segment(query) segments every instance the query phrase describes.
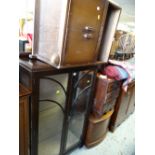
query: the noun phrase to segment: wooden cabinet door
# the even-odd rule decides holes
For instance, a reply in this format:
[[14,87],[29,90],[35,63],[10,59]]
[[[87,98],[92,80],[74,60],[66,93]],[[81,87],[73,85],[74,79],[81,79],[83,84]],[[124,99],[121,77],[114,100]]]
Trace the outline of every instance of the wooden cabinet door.
[[19,155],[28,155],[29,153],[29,139],[30,141],[29,136],[29,96],[31,92],[26,88],[22,85],[20,83],[19,88]]
[[92,88],[94,73],[89,71],[79,71],[81,72],[76,72],[76,75],[73,74],[73,88],[75,89],[72,89],[73,94],[72,95],[72,101],[70,107],[68,119],[68,127],[66,143],[65,151],[70,150],[76,145],[77,145],[83,141],[83,133],[85,129],[86,115],[88,111],[87,112],[89,106]]
[[28,98],[26,97],[20,97],[19,110],[19,149],[20,147],[19,151],[20,155],[28,155],[29,141],[28,143],[29,137],[29,122],[28,117],[29,119],[28,114]]
[[99,41],[99,38],[101,30],[101,26],[103,26],[106,0],[72,0],[71,3],[69,13],[69,18],[67,30],[67,36],[65,54],[64,60],[64,64],[76,64],[94,62],[97,57],[97,45]]
[[134,110],[133,109],[134,103],[132,105],[132,100],[133,102],[132,97],[134,100],[134,90],[133,92],[134,87],[129,86],[127,93],[126,91],[125,93],[122,89],[122,91],[119,102],[116,104],[120,104],[119,108],[118,109],[117,116],[115,124],[117,126],[121,124],[129,115],[130,111]]

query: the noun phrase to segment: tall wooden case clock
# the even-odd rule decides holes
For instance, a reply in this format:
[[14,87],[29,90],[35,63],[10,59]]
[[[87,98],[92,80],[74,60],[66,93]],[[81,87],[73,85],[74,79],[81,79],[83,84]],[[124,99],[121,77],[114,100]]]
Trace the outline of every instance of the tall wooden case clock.
[[94,63],[97,59],[98,55],[98,51],[102,36],[107,9],[108,4],[107,0],[36,0],[35,6],[34,29],[33,55],[42,60],[58,68],[63,66],[78,65],[82,65],[90,63]]

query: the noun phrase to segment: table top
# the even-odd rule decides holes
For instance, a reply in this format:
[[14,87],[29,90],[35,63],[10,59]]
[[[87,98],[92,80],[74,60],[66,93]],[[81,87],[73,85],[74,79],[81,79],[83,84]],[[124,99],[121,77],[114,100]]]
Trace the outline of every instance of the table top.
[[107,63],[99,62],[101,61],[94,63],[81,65],[77,65],[67,66],[59,68],[59,69],[54,67],[51,65],[37,59],[31,59],[25,54],[24,56],[20,57],[19,61],[19,65],[27,70],[31,72],[45,72],[47,71],[55,73],[60,72],[65,72],[72,71],[83,70],[91,68],[95,68],[97,66],[103,65]]

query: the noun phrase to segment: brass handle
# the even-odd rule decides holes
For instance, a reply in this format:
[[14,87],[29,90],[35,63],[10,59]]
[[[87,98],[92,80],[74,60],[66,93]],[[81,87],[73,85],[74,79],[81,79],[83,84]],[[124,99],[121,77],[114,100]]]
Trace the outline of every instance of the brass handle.
[[95,31],[95,29],[94,28],[89,26],[85,26],[84,29],[86,31]]
[[86,39],[92,39],[93,37],[93,35],[91,34],[86,33],[82,35],[84,36],[83,37]]

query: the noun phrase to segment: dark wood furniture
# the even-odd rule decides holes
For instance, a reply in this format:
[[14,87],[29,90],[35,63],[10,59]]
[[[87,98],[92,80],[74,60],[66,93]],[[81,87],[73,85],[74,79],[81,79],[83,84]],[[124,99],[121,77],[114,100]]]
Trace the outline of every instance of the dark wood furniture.
[[115,109],[115,110],[111,118],[110,124],[109,127],[110,131],[115,131],[116,128],[121,124],[122,124],[122,122],[126,120],[130,114],[134,112],[135,106],[135,81],[132,81],[129,85],[127,92],[124,92],[122,89],[119,96],[116,102]]
[[93,115],[96,117],[100,117],[105,113],[113,109],[115,109],[114,108],[116,101],[117,98],[119,94],[121,85],[121,81],[117,81],[109,78],[106,78],[108,77],[99,73],[97,74],[96,87],[96,88],[94,100],[93,109]]
[[35,9],[35,21],[34,40],[33,55],[42,60],[58,68],[65,66],[78,65],[92,63],[96,62],[98,55],[98,51],[102,37],[102,33],[104,28],[105,19],[107,14],[107,9],[109,2],[106,0],[38,0],[35,4],[36,8]]
[[88,117],[91,110],[92,105],[93,101],[93,93],[95,85],[96,73],[100,65],[103,65],[103,63],[96,63],[92,65],[88,65],[75,67],[56,69],[49,65],[38,60],[29,60],[24,54],[24,58],[20,59],[20,82],[24,85],[28,87],[32,92],[30,107],[30,128],[31,126],[30,135],[31,138],[30,143],[30,155],[48,155],[51,153],[55,155],[63,155],[84,144],[86,133],[86,128],[88,124]]
[[29,97],[31,93],[31,91],[26,88],[21,84],[19,86],[19,155],[28,155],[29,153]]
[[87,134],[85,142],[85,144],[88,148],[91,147],[92,147],[98,144],[103,141],[104,137],[105,139],[106,133],[107,133],[109,129],[108,128],[110,119],[112,114],[113,114],[113,110],[109,111],[102,116],[103,117],[97,118],[95,118],[92,114],[89,119],[89,123],[88,127]]

